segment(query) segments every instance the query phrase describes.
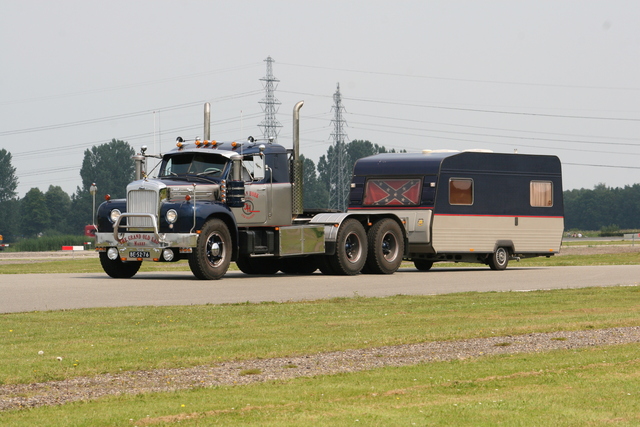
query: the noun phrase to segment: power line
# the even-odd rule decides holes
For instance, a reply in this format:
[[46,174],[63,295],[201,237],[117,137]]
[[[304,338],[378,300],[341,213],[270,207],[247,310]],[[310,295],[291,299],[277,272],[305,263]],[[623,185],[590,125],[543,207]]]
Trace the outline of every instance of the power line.
[[613,168],[620,169],[618,168],[627,169],[640,169],[640,166],[625,166],[613,165],[591,164],[574,163],[568,162],[563,162],[562,165],[581,166],[595,167],[608,168]]
[[[635,153],[622,153],[606,151],[589,150],[579,149],[581,150],[558,147],[557,146],[551,147],[535,145],[517,144],[517,145],[492,141],[485,141],[470,139],[456,138],[440,136],[434,137],[440,140],[480,143],[483,144],[516,147],[524,147],[542,149],[558,150],[588,152],[607,154],[627,155],[636,156],[640,155]],[[402,135],[424,137],[426,136],[423,134],[419,134],[396,131],[360,128],[362,129],[385,133],[391,133],[395,135]],[[400,146],[396,145],[387,147],[391,148],[413,150],[421,150],[426,147],[417,148],[406,146]]]
[[496,80],[470,79],[432,76],[382,72],[366,70],[359,70],[340,68],[307,65],[288,63],[282,63],[282,65],[327,70],[376,75],[385,76],[435,80],[441,81],[464,82],[472,83],[495,84],[526,86],[537,87],[563,88],[576,89],[605,90],[628,91],[638,91],[640,88],[636,87],[612,87],[602,86],[580,85],[554,84],[523,82],[504,81]]
[[457,123],[443,122],[437,122],[421,120],[383,116],[354,113],[349,113],[350,115],[355,116],[369,117],[379,119],[383,119],[399,121],[422,123],[469,128],[515,132],[535,134],[569,136],[575,137],[598,138],[603,139],[603,138],[616,140],[639,141],[640,143],[640,139],[635,138],[595,135],[573,134],[554,132],[548,132],[505,128],[500,128],[483,126],[469,125]]
[[201,77],[214,74],[218,74],[231,71],[236,71],[256,66],[260,63],[251,63],[253,64],[248,64],[207,71],[185,75],[171,77],[149,81],[96,89],[72,92],[64,94],[58,94],[10,101],[2,102],[1,101],[0,106],[40,101],[70,97],[105,92],[158,84],[181,80]]
[[[413,102],[403,101],[380,100],[364,98],[356,98],[344,97],[343,99],[354,101],[411,107],[446,110],[498,114],[524,116],[558,118],[581,119],[604,120],[619,121],[640,122],[640,118],[628,118],[614,117],[569,115],[542,113],[534,113],[519,111],[512,111],[489,109],[457,107],[439,105],[423,104]],[[286,93],[318,97],[329,97],[326,95],[321,95],[305,92],[281,91]]]
[[[10,136],[19,134],[72,127],[99,123],[114,120],[125,119],[147,115],[154,112],[163,112],[192,107],[206,102],[202,100],[193,102],[165,107],[115,115],[72,122],[34,127],[22,129],[0,132],[0,136]],[[257,90],[215,99],[213,102],[220,102],[225,100],[236,99],[257,94],[261,92]]]
[[[453,131],[430,129],[411,128],[403,127],[403,129],[416,130],[428,132],[451,134],[468,135],[475,136],[492,137],[512,139],[529,140],[537,141],[560,142],[605,145],[616,145],[625,146],[640,147],[640,143],[627,143],[605,142],[578,140],[551,138],[545,138],[525,136],[492,134],[475,133],[469,132]],[[371,123],[353,122],[350,123],[371,126],[396,128],[395,126],[376,123],[372,124]]]
[[600,117],[602,116],[581,116],[565,115],[542,113],[533,113],[518,111],[505,111],[497,110],[442,106],[423,104],[409,103],[405,103],[394,101],[377,100],[362,98],[344,98],[353,101],[368,102],[392,105],[397,105],[424,108],[471,112],[526,116],[541,117],[558,118],[580,119],[599,120],[624,121],[635,122],[640,122],[640,118]]

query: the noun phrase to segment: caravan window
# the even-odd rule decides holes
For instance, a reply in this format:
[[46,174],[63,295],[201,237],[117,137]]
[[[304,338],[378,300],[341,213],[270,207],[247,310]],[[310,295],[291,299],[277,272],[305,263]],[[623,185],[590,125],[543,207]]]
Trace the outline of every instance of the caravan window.
[[549,207],[553,206],[552,192],[552,182],[546,181],[531,181],[530,186],[530,205],[533,207]]
[[449,200],[450,204],[455,205],[473,205],[473,180],[468,178],[451,178],[449,182]]

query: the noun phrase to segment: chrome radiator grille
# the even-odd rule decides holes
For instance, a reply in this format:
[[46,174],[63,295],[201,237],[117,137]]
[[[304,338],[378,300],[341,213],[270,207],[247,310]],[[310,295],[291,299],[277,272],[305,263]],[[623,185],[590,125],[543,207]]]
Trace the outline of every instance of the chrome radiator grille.
[[[153,190],[133,190],[128,192],[127,199],[127,213],[150,213],[157,216],[159,207],[158,192]],[[130,227],[153,227],[152,219],[146,218],[131,217],[127,218],[127,222]]]

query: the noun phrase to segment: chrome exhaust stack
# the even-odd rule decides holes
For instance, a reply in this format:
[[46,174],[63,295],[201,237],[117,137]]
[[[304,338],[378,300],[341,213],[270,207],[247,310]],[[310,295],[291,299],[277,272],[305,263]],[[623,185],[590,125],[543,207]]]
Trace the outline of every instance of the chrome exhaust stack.
[[203,140],[205,141],[209,141],[210,139],[210,102],[209,104],[208,102],[204,104],[204,121]]
[[305,101],[300,101],[294,106],[293,113],[293,172],[292,195],[292,214],[295,216],[303,214],[304,209],[303,204],[303,165],[300,159],[300,145],[299,126],[300,116],[299,112]]

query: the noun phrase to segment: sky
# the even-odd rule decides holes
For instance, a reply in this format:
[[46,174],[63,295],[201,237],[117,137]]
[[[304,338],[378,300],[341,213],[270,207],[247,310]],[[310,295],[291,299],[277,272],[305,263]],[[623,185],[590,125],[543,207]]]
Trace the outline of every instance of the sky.
[[277,142],[291,148],[293,105],[303,99],[300,129],[302,154],[316,162],[332,143],[333,96],[339,83],[348,140],[367,140],[391,149],[419,152],[425,149],[487,149],[495,152],[556,155],[562,160],[564,189],[592,188],[599,183],[620,188],[640,181],[640,1],[528,1],[347,1],[186,1],[0,0],[0,148],[10,152],[19,182],[18,198],[36,186],[44,192],[53,184],[72,194],[82,185],[79,173],[85,150],[116,138],[129,142],[137,152],[145,144],[151,154],[173,149],[176,137],[191,139],[203,136],[203,103],[211,102],[211,139],[227,141],[261,137],[262,105],[267,57],[273,58],[273,74],[279,81],[274,94],[280,103],[277,119],[282,125]]

